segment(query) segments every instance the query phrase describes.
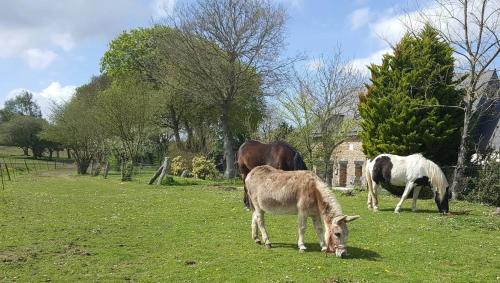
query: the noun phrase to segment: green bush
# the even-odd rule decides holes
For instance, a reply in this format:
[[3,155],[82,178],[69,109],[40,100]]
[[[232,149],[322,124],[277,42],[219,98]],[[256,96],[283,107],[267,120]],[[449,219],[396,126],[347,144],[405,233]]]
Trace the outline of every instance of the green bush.
[[185,159],[181,156],[176,156],[176,157],[172,159],[170,167],[171,174],[176,176],[180,176],[181,175],[183,171],[188,169],[186,165],[185,164]]
[[192,172],[194,176],[200,179],[213,178],[217,176],[218,172],[215,166],[212,161],[203,156],[195,156],[192,160]]
[[484,165],[484,166],[477,170],[477,175],[471,179],[467,187],[466,194],[466,198],[467,200],[481,203],[491,205],[496,207],[500,207],[500,163],[492,161],[489,163]]

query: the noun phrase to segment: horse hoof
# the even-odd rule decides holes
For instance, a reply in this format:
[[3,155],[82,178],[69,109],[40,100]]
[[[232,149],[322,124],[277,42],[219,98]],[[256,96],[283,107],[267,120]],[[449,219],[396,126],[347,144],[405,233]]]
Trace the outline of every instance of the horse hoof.
[[261,244],[261,240],[260,239],[256,239],[255,242],[256,244],[260,245]]
[[327,252],[327,247],[322,247],[321,250],[321,252]]
[[266,245],[265,243],[266,248],[271,249],[272,248],[272,244],[271,243],[267,243]]
[[378,212],[378,210],[379,212],[378,207],[374,207],[373,210],[373,212]]
[[395,210],[394,212],[395,214],[399,214],[401,212],[399,210]]
[[306,250],[304,249],[299,249],[299,253],[305,253]]

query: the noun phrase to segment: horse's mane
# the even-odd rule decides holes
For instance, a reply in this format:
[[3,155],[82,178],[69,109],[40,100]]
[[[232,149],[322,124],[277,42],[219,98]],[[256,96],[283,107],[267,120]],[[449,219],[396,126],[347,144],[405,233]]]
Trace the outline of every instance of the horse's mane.
[[281,146],[287,149],[293,153],[293,162],[294,170],[307,170],[307,167],[303,159],[298,151],[293,147],[289,144],[283,141],[279,140],[272,143],[273,146]]
[[338,215],[342,215],[342,211],[340,205],[337,201],[333,193],[332,194],[327,184],[318,178],[320,177],[315,176],[315,187],[318,192],[320,197],[318,200],[318,206],[323,214],[327,215],[327,216],[332,218]]
[[440,201],[446,196],[446,190],[448,186],[449,185],[445,175],[439,166],[432,161],[422,156],[422,154],[415,154],[418,156],[424,161],[423,163],[428,175],[431,184],[437,189],[439,193],[439,197]]

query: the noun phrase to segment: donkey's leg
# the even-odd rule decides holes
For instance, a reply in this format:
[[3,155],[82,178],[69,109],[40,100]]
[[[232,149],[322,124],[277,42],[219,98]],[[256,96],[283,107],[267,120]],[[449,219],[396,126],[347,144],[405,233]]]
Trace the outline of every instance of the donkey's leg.
[[272,246],[271,241],[270,243],[266,228],[265,227],[264,216],[264,212],[256,209],[255,212],[257,216],[257,223],[260,231],[262,235],[262,239],[264,242],[267,248],[271,248]]
[[401,212],[400,211],[400,209],[404,201],[408,196],[410,192],[413,187],[414,183],[412,182],[408,182],[406,186],[402,196],[396,207],[394,212],[397,213]]
[[313,216],[312,218],[314,227],[319,240],[320,245],[321,247],[321,251],[323,252],[327,250],[327,246],[326,245],[324,236],[323,225],[321,220],[320,217],[316,216]]
[[306,248],[304,244],[304,236],[307,225],[307,214],[299,211],[298,216],[298,247],[300,251],[301,252],[302,252],[306,250]]
[[258,216],[256,211],[254,211],[252,217],[252,238],[257,244],[261,244],[261,242],[258,235]]
[[413,193],[413,197],[412,210],[414,212],[417,210],[416,205],[416,204],[420,190],[421,190],[421,186],[416,186],[414,189]]

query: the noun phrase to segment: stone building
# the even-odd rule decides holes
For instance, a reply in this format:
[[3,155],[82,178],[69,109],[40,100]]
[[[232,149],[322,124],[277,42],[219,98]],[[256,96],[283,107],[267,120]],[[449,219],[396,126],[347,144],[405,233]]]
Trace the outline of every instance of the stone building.
[[366,182],[365,179],[365,171],[366,157],[362,150],[362,141],[357,137],[358,131],[354,131],[351,136],[337,145],[332,153],[332,158],[334,168],[332,182],[333,186],[340,187],[364,186]]

